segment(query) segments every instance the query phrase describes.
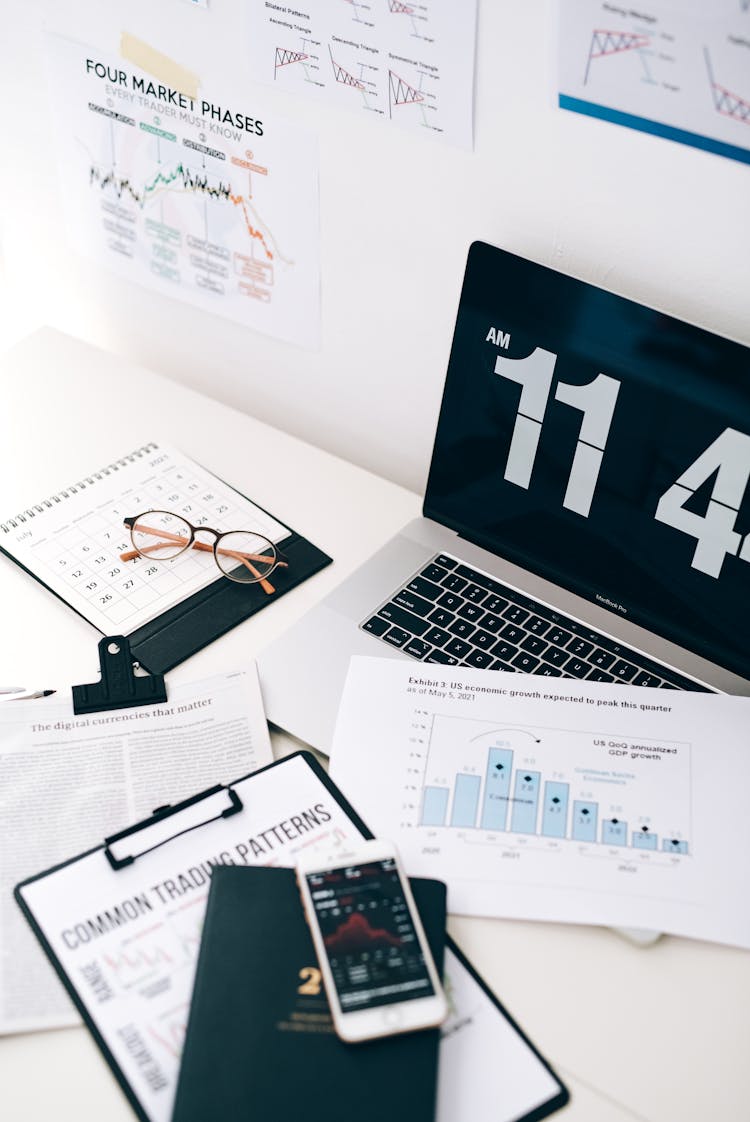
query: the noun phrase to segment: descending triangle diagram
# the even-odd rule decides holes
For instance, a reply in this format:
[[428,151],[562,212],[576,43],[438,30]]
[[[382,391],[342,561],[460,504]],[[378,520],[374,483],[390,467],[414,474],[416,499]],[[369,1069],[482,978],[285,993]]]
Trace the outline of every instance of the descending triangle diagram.
[[275,71],[290,64],[307,60],[310,57],[304,53],[277,47],[275,51]]
[[389,6],[391,13],[398,14],[414,14],[414,9],[407,4],[401,2],[401,0],[389,0]]
[[356,89],[365,90],[364,84],[356,78],[336,61],[333,56],[329,46],[329,53],[336,82]]
[[594,59],[634,50],[640,50],[650,45],[650,36],[632,32],[622,32],[600,29],[595,29],[592,34],[584,81],[584,86],[587,82],[591,63]]
[[706,61],[714,105],[717,112],[738,121],[750,124],[750,101],[734,93],[715,81],[712,68],[708,48],[703,48]]

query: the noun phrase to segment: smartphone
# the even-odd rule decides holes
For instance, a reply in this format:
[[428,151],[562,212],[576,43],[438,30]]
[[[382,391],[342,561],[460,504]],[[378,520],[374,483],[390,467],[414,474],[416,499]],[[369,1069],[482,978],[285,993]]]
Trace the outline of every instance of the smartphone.
[[440,1025],[447,1015],[448,1006],[414,901],[393,844],[379,840],[358,842],[356,849],[327,859],[303,858],[297,866],[297,878],[331,1011],[335,1031],[344,1041],[353,1042]]

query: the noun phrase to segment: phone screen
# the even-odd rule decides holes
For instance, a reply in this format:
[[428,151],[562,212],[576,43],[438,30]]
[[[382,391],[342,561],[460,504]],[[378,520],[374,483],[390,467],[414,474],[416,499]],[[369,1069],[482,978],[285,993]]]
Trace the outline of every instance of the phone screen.
[[342,1011],[351,1012],[433,995],[435,991],[428,972],[394,858],[386,858],[362,864],[307,874],[307,882]]

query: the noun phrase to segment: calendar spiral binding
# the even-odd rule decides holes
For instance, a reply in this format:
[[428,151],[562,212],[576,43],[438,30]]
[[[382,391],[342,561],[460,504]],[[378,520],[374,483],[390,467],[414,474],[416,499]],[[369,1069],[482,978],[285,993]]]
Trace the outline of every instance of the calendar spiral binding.
[[151,442],[111,463],[51,496],[27,509],[20,512],[10,519],[0,524],[0,532],[8,533],[65,500],[75,495],[121,469],[135,463],[145,455],[151,454],[160,447],[157,443]]

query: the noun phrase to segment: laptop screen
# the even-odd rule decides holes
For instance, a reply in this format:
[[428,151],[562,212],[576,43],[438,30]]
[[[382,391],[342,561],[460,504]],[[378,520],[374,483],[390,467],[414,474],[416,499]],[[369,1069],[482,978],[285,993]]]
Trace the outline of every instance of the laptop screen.
[[603,290],[480,242],[469,251],[425,501],[425,514],[459,532],[462,536],[748,678],[750,671],[750,349]]

